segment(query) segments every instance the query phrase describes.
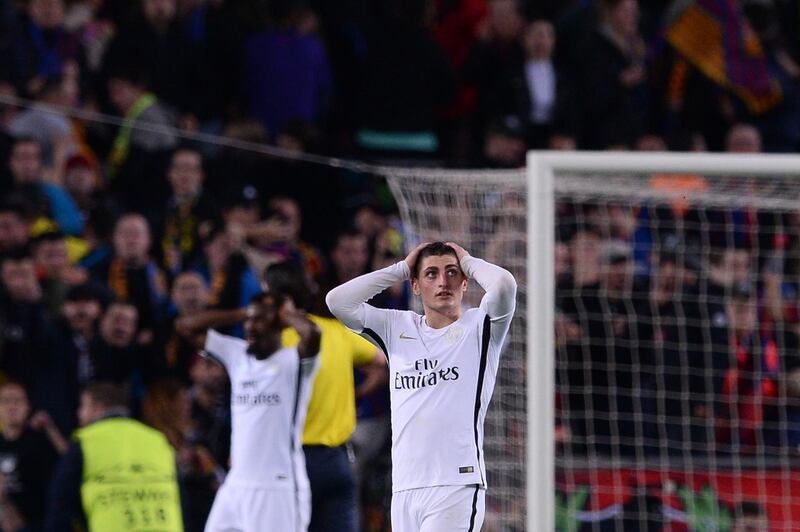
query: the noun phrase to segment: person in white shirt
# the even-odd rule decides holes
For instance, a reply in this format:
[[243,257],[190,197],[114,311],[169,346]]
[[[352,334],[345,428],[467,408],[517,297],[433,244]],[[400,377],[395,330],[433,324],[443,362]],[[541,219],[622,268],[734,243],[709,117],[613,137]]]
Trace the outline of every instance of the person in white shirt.
[[[392,532],[479,531],[482,525],[485,509],[486,475],[483,452],[483,425],[494,387],[501,351],[515,308],[516,282],[508,271],[470,255],[455,243],[435,242],[418,246],[403,261],[356,278],[330,291],[326,298],[330,311],[349,328],[371,340],[389,356],[390,374],[393,473]],[[414,312],[378,309],[365,303],[384,289],[410,278],[413,293],[421,298],[424,316]],[[462,312],[461,303],[470,278],[475,280],[486,292],[479,306]]]
[[[185,318],[177,324],[179,331],[203,345],[206,354],[221,363],[227,370],[231,383],[232,434],[231,439],[231,469],[217,494],[206,524],[206,532],[270,532],[275,531],[306,532],[310,518],[310,492],[301,441],[309,397],[317,367],[321,333],[316,325],[294,307],[292,300],[270,291],[255,296],[249,306],[244,309],[231,311],[209,311]],[[226,325],[240,321],[245,316],[245,340],[220,334],[207,327]],[[282,348],[281,335],[285,327],[293,327],[301,337],[296,348]]]

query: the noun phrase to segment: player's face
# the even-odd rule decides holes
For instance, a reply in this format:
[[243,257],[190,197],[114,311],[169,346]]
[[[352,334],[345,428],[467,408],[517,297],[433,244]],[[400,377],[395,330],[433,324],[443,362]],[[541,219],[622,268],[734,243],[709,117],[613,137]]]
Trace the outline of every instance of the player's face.
[[277,311],[277,303],[269,299],[264,302],[253,303],[248,308],[248,317],[244,324],[245,338],[248,344],[248,352],[260,359],[267,357],[279,348],[280,336],[282,329]]
[[460,309],[462,298],[467,286],[467,280],[460,267],[456,256],[448,254],[447,255],[429,256],[422,259],[417,278],[412,280],[412,287],[414,294],[421,297],[424,308],[444,313]]

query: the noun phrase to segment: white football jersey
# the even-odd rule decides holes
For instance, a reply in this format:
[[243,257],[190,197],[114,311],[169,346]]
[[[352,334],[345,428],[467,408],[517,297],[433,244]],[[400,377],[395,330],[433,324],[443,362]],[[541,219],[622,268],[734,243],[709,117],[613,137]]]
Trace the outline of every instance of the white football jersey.
[[232,432],[231,439],[231,469],[224,482],[240,486],[250,486],[264,489],[287,490],[308,489],[308,481],[302,447],[302,434],[314,376],[318,367],[318,356],[301,359],[296,348],[282,348],[263,361],[247,354],[247,344],[244,340],[208,330],[204,351],[224,365],[231,381]]
[[475,308],[465,311],[459,320],[439,330],[426,325],[424,316],[411,311],[389,311],[367,306],[363,335],[377,344],[389,355],[392,437],[393,491],[435,486],[458,485],[476,485],[487,487],[483,451],[483,430],[485,417],[494,388],[502,345],[509,328],[510,318],[492,321],[483,309]]

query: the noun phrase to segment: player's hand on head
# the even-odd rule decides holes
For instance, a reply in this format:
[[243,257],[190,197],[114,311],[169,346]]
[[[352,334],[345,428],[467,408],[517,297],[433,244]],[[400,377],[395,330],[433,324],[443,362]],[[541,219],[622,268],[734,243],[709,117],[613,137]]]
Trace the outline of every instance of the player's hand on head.
[[284,326],[288,326],[289,322],[298,315],[298,311],[294,304],[294,302],[291,297],[285,296],[278,309],[278,315],[279,319]]
[[413,249],[407,256],[404,260],[408,267],[410,271],[413,271],[416,262],[418,257],[421,250],[431,242],[423,242]]
[[451,247],[455,250],[457,257],[459,261],[464,257],[469,255],[469,254],[464,248],[457,244],[453,242],[446,242],[446,246],[447,245]]

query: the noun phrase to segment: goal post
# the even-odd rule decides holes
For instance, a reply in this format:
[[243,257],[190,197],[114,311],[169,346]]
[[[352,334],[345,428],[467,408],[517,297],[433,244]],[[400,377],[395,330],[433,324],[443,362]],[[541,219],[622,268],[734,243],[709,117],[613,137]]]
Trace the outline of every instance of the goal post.
[[554,439],[555,415],[554,408],[555,384],[554,355],[555,351],[554,334],[555,285],[554,263],[555,227],[554,165],[537,152],[530,152],[528,158],[527,189],[528,193],[527,212],[527,259],[528,285],[526,306],[528,310],[527,343],[527,423],[528,427],[526,484],[527,506],[526,519],[528,531],[555,531],[555,463]]
[[[528,206],[527,210],[528,272],[527,376],[528,380],[527,409],[528,436],[527,443],[527,530],[531,532],[549,532],[555,530],[555,463],[554,440],[555,412],[554,408],[555,384],[554,380],[555,324],[554,318],[555,298],[554,280],[555,210],[554,183],[561,175],[572,173],[612,176],[619,173],[643,176],[658,174],[699,174],[707,176],[800,176],[800,156],[789,155],[719,154],[697,153],[640,153],[531,151],[527,157],[527,178]],[[627,190],[635,197],[637,190]],[[574,191],[581,189],[573,183]],[[569,186],[562,186],[565,193]]]

